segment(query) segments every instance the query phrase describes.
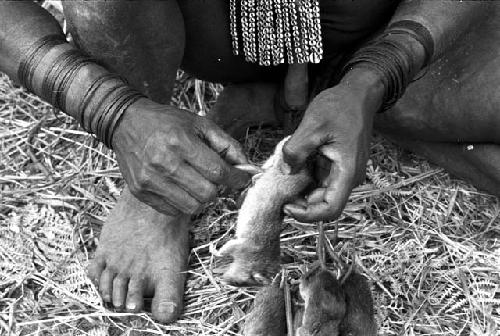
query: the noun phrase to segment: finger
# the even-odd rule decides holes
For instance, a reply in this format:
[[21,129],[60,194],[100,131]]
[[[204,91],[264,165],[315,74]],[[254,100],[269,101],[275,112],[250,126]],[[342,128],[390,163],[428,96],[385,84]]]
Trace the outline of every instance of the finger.
[[203,203],[207,202],[215,198],[217,194],[217,189],[215,185],[209,181],[205,179],[202,175],[186,162],[184,162],[179,169],[170,176],[170,179],[181,188],[194,198],[200,202]]
[[318,132],[311,132],[311,129],[301,123],[296,131],[286,143],[283,148],[283,159],[291,168],[293,173],[303,167],[308,157],[321,146],[323,142]]
[[169,202],[164,201],[159,195],[149,192],[142,192],[140,196],[137,196],[142,202],[148,205],[157,211],[163,214],[171,216],[176,216],[182,213],[179,210]]
[[204,134],[204,138],[207,142],[210,147],[214,149],[217,153],[222,154],[221,156],[228,162],[233,165],[240,164],[245,164],[249,162],[246,156],[240,143],[213,123],[209,123],[209,125],[203,130]]
[[328,221],[336,219],[341,213],[346,204],[353,185],[354,173],[354,169],[349,169],[350,164],[339,165],[335,163],[332,166],[327,187],[317,189],[309,195],[307,205],[303,206],[296,204],[290,204],[285,206],[284,211],[289,215],[300,221],[311,222],[323,220]]
[[126,310],[133,312],[138,312],[142,310],[144,302],[144,296],[143,298],[144,288],[144,283],[143,279],[136,277],[132,277],[129,282],[128,287],[128,291],[126,301]]
[[158,180],[153,186],[153,184],[146,187],[142,193],[141,199],[144,199],[144,202],[163,213],[170,213],[174,208],[174,211],[179,211],[185,214],[195,214],[201,207],[201,203],[180,187],[175,183],[168,180]]
[[128,277],[119,274],[114,278],[113,282],[113,286],[112,297],[113,306],[118,309],[122,309],[124,306],[127,293],[128,281],[129,281]]
[[318,189],[314,189],[310,194],[306,196],[307,202],[312,203],[317,203],[322,202],[324,198],[324,194],[326,190],[326,188],[316,188]]
[[235,189],[242,188],[247,184],[250,178],[249,174],[232,166],[225,161],[212,149],[202,142],[201,141],[192,145],[190,153],[185,154],[186,161],[205,178],[216,185],[225,185]]
[[331,220],[333,216],[330,205],[325,202],[318,202],[320,203],[307,204],[307,206],[302,206],[295,204],[290,204],[286,206],[284,210],[286,214],[292,217],[301,222],[327,221]]

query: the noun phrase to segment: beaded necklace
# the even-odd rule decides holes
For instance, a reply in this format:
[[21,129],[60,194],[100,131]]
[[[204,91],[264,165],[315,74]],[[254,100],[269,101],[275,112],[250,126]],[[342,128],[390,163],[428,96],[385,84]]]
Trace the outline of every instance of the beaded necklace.
[[[319,0],[230,0],[230,31],[232,39],[233,54],[240,55],[242,50],[246,61],[256,63],[263,66],[277,65],[284,63],[319,63],[322,58],[323,52],[321,33]],[[237,30],[241,26],[241,35]]]

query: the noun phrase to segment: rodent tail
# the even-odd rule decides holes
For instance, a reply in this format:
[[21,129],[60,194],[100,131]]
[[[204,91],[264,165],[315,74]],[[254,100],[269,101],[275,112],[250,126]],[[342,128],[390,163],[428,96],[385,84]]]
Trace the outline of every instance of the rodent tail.
[[319,221],[321,222],[318,222],[318,231],[317,244],[316,249],[317,249],[316,253],[322,269],[326,269],[326,265],[325,246],[325,240],[324,225],[323,221]]

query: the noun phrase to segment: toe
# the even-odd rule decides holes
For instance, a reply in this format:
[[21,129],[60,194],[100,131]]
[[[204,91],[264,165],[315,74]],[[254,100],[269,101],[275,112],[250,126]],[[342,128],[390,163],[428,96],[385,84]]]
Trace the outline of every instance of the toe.
[[119,274],[114,278],[113,283],[112,298],[113,306],[118,309],[123,309],[125,304],[125,300],[127,295],[127,291],[129,279],[126,276]]
[[91,281],[96,285],[98,286],[101,275],[105,267],[105,263],[103,259],[99,257],[96,257],[89,266],[88,269],[88,276]]
[[154,318],[163,323],[169,323],[175,321],[181,313],[183,305],[184,279],[184,275],[179,272],[179,273],[169,277],[161,277],[155,288],[155,293],[152,304],[152,311]]
[[143,309],[144,299],[143,295],[144,293],[144,280],[136,277],[132,277],[128,285],[128,291],[126,301],[126,309],[131,312],[138,312]]
[[115,272],[113,272],[110,268],[106,268],[102,273],[100,279],[99,289],[104,302],[106,302],[110,303],[112,300],[112,296],[113,280],[115,276]]

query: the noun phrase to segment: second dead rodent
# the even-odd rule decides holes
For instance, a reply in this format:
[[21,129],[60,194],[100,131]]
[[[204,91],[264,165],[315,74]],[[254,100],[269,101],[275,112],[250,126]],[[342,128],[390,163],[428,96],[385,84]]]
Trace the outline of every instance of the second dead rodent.
[[251,312],[246,317],[243,335],[246,336],[282,336],[286,334],[286,326],[285,299],[283,289],[278,280],[281,277],[276,277],[273,283],[260,289],[258,293],[256,294]]
[[[301,325],[297,330],[297,336],[337,336],[375,336],[377,332],[376,325],[373,314],[373,302],[369,285],[365,277],[355,271],[353,267],[355,261],[353,260],[350,268],[340,278],[326,268],[324,249],[325,245],[335,260],[335,256],[325,243],[326,237],[320,222],[317,251],[320,263],[302,277],[300,285],[300,293],[305,302],[305,306]],[[335,242],[337,237],[338,228],[336,226],[335,235]]]

